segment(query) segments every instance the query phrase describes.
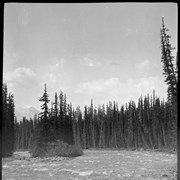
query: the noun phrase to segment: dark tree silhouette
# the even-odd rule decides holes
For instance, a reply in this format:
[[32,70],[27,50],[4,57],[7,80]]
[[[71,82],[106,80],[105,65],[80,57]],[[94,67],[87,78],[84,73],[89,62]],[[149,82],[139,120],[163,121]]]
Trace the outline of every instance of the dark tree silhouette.
[[43,111],[39,114],[41,119],[44,119],[46,122],[47,120],[49,112],[48,105],[48,104],[50,100],[49,99],[49,95],[47,93],[46,84],[45,84],[43,96],[38,100],[44,103],[41,105],[41,110]]
[[176,63],[175,61],[175,57],[172,55],[175,48],[172,47],[170,41],[171,36],[167,34],[168,30],[165,26],[163,17],[162,19],[161,38],[161,50],[162,50],[161,54],[162,54],[161,60],[163,63],[163,73],[165,76],[165,82],[167,83],[168,87],[167,91],[168,95],[168,103],[170,103],[171,107],[171,132],[173,139],[174,144],[176,144],[177,127],[177,97],[178,79],[178,52],[176,55]]
[[174,57],[172,54],[172,52],[175,48],[172,47],[170,41],[171,36],[170,36],[167,34],[168,30],[165,26],[164,21],[164,19],[162,19],[161,37],[161,48],[162,52],[161,53],[162,55],[161,60],[163,63],[163,73],[165,77],[165,82],[167,83],[168,87],[168,94],[169,100],[173,103],[175,103],[177,100],[177,76],[178,70],[177,63],[178,59],[176,56],[176,62],[175,64],[174,60],[175,62]]
[[41,109],[42,111],[39,115],[39,116],[41,120],[41,131],[40,129],[41,134],[40,132],[41,136],[40,138],[42,141],[42,143],[47,143],[49,136],[48,138],[49,134],[50,126],[49,127],[50,123],[48,121],[48,117],[49,113],[48,104],[50,100],[49,101],[49,96],[47,92],[46,85],[45,83],[44,88],[44,92],[42,96],[39,100],[40,101],[44,103],[41,105]]
[[13,94],[9,93],[8,95],[7,85],[5,84],[3,84],[2,89],[3,108],[2,125],[2,156],[7,156],[12,154],[14,149],[14,134],[15,124],[14,126],[15,118],[14,109],[15,107],[14,102],[14,98]]

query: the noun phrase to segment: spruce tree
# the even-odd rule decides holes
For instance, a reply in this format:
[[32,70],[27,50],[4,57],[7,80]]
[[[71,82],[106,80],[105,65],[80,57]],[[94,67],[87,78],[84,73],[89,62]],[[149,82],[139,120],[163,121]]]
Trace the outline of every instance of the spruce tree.
[[13,94],[9,93],[8,95],[7,85],[5,84],[4,83],[2,87],[3,93],[2,92],[3,106],[3,110],[2,127],[2,156],[12,155],[14,148],[14,140],[15,136],[14,131],[15,127],[14,123],[15,119],[14,108],[15,108],[14,103],[14,98]]
[[[167,83],[168,87],[167,94],[168,92],[168,102],[170,103],[171,107],[171,113],[172,129],[171,127],[172,132],[171,133],[174,140],[176,139],[177,123],[177,97],[178,79],[178,53],[176,56],[176,63],[175,61],[175,57],[172,55],[175,48],[172,47],[170,41],[171,36],[170,36],[167,34],[168,30],[165,26],[164,21],[164,19],[162,19],[161,38],[161,53],[162,55],[161,60],[163,63],[163,73],[165,76],[165,82]],[[174,143],[174,148],[176,145],[176,140]]]
[[161,62],[163,62],[163,73],[165,77],[165,82],[167,83],[168,87],[168,95],[170,100],[174,103],[177,101],[177,67],[174,67],[178,65],[177,64],[178,58],[176,58],[176,62],[175,64],[174,60],[175,62],[173,54],[172,56],[173,50],[176,49],[172,47],[170,41],[171,36],[170,36],[167,34],[168,30],[165,26],[164,21],[164,19],[162,19],[161,37],[161,52],[162,56],[161,58]]
[[57,123],[58,111],[58,100],[57,91],[55,94],[54,107],[54,112],[55,120],[55,124],[57,127]]
[[45,122],[47,120],[49,112],[48,108],[48,104],[50,100],[49,99],[49,95],[47,93],[46,84],[44,85],[45,87],[44,88],[44,92],[42,96],[39,100],[40,101],[44,103],[41,105],[41,110],[43,111],[39,114],[41,119],[43,119]]
[[48,137],[49,133],[48,135],[49,127],[50,123],[48,121],[48,117],[49,113],[48,104],[50,100],[49,101],[49,96],[47,92],[46,85],[46,83],[44,87],[44,92],[42,96],[39,100],[40,101],[44,103],[41,106],[41,108],[42,112],[38,115],[40,115],[41,123],[41,131],[40,129],[41,133],[39,133],[43,136],[41,137],[43,142],[46,143],[48,141]]

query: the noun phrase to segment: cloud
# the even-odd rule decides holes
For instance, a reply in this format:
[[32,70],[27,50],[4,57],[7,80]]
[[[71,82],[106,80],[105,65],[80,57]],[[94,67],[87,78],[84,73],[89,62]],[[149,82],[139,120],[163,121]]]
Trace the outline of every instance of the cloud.
[[37,86],[38,84],[38,78],[35,72],[29,68],[20,67],[20,68],[15,69],[14,71],[3,73],[3,82],[7,82],[5,83],[9,84],[13,86],[17,86],[25,88],[33,88],[33,86]]
[[42,77],[42,81],[43,83],[45,82],[50,85],[61,84],[64,79],[63,78],[67,76],[69,72],[67,66],[66,67],[67,63],[67,60],[64,58],[59,58],[55,56],[50,59],[51,61],[51,63],[46,67]]
[[5,45],[3,55],[3,72],[5,72],[10,69],[12,69],[18,60],[19,58],[19,53],[15,52],[11,52],[11,53],[6,50],[7,49]]
[[115,66],[118,66],[122,64],[116,61],[112,61],[108,64]]
[[55,83],[57,82],[57,78],[55,74],[51,73],[49,73],[45,75],[45,79],[48,84]]
[[91,54],[87,54],[84,58],[83,56],[83,65],[93,68],[94,67],[109,67],[109,65],[114,66],[118,66],[122,64],[122,63],[116,60],[111,59],[101,56],[99,56],[97,57]]
[[86,93],[90,95],[94,94],[95,93],[99,93],[103,91],[104,89],[105,91],[104,80],[102,79],[93,81],[82,83],[79,84],[77,89],[76,92],[77,93]]
[[85,56],[83,60],[85,65],[91,67],[99,67],[103,64],[96,59],[96,58],[91,55],[87,54],[89,55]]
[[44,72],[45,76],[49,78],[50,76],[53,77],[55,76],[58,77],[60,73],[62,76],[62,74],[66,74],[67,73],[63,70],[66,68],[67,62],[65,58],[52,57],[50,60],[50,64],[46,67]]
[[149,60],[146,59],[142,61],[141,62],[136,64],[135,67],[139,69],[143,69],[148,67],[150,64]]
[[144,96],[149,93],[150,94],[152,94],[154,88],[158,96],[159,94],[161,98],[166,97],[165,85],[163,81],[158,77],[154,76],[155,77],[150,77],[133,79],[129,79],[125,82],[121,82],[119,78],[115,77],[107,79],[100,79],[92,81],[81,83],[78,86],[76,91],[75,92],[82,95],[83,96],[87,99],[93,98],[96,102],[100,104],[102,103],[106,103],[110,100],[112,101],[114,100],[120,102],[120,104],[124,104],[130,101],[131,100],[133,100],[137,102],[138,99],[141,95]]
[[152,75],[152,73],[154,70],[154,64],[150,61],[147,59],[144,60],[136,64],[135,65],[135,69],[137,73],[138,74],[142,77],[148,77],[151,73]]
[[93,67],[101,67],[105,66],[103,67],[116,66],[120,66],[122,63],[119,61],[112,59],[111,59],[104,57],[94,57],[93,55],[89,54],[88,55],[84,57],[83,62],[86,66]]

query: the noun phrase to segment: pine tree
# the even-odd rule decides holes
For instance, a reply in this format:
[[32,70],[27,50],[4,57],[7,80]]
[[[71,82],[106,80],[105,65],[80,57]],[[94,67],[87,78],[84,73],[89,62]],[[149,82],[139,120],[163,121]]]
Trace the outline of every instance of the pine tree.
[[5,84],[4,83],[2,88],[3,92],[3,95],[2,93],[3,97],[2,96],[3,100],[3,111],[2,126],[2,155],[4,156],[7,150],[7,146],[6,142],[8,130],[7,127],[8,123],[7,120],[8,122],[7,115],[7,98],[8,94],[7,89],[7,85]]
[[14,108],[14,98],[13,94],[9,93],[8,95],[7,85],[5,84],[4,83],[2,87],[3,93],[2,92],[3,106],[3,110],[2,127],[2,155],[4,156],[11,155],[13,153],[14,147],[14,140],[15,136],[14,131],[15,127],[14,123],[15,119]]
[[48,137],[49,133],[48,134],[49,129],[49,125],[50,125],[48,121],[48,115],[49,113],[48,104],[50,100],[49,101],[49,96],[47,92],[46,85],[47,84],[45,84],[43,96],[38,100],[44,103],[41,106],[41,108],[42,112],[38,115],[40,115],[41,123],[42,123],[41,126],[42,124],[41,128],[41,132],[42,138],[41,136],[43,143],[46,143],[48,141]]
[[57,125],[57,121],[56,123],[57,120],[58,114],[58,99],[57,92],[55,92],[55,96],[54,105],[54,113],[56,125]]
[[93,104],[93,100],[91,99],[90,114],[90,123],[91,137],[91,141],[92,147],[95,147],[95,135],[94,120],[94,115]]
[[85,106],[84,109],[84,119],[85,123],[86,137],[86,148],[89,148],[90,146],[90,137],[91,139],[90,134],[90,123],[88,113],[87,106]]
[[64,96],[62,91],[60,91],[59,99],[60,105],[60,109],[59,107],[60,112],[59,113],[61,121],[63,120],[64,114]]
[[[176,62],[173,61],[175,61],[174,58],[175,58],[172,54],[174,49],[176,49],[171,46],[170,39],[172,37],[167,34],[168,30],[165,26],[164,21],[164,19],[162,19],[161,38],[161,53],[162,55],[161,60],[163,63],[163,73],[165,76],[165,82],[167,83],[168,87],[167,94],[168,92],[168,102],[170,103],[171,107],[171,117],[172,125],[171,132],[173,139],[176,139],[177,127],[177,97],[178,79],[178,53],[176,56]],[[176,142],[175,140],[174,146],[176,146]]]
[[[85,118],[84,118],[82,122],[82,148],[84,148],[85,150],[86,146],[86,135],[87,137],[86,132],[86,122]],[[85,117],[85,112],[84,111],[84,115]]]
[[169,31],[168,30],[165,26],[164,21],[164,19],[162,19],[161,37],[161,53],[162,55],[161,60],[163,63],[163,73],[165,76],[165,82],[167,83],[168,87],[168,94],[169,100],[170,98],[172,102],[177,101],[177,67],[175,67],[175,65],[177,66],[178,57],[177,59],[176,57],[176,65],[174,62],[174,56],[172,55],[172,51],[175,49],[171,46],[170,41],[171,36],[170,36],[165,33]]
[[103,106],[102,110],[100,106],[98,109],[98,119],[97,119],[99,122],[99,143],[98,147],[101,148],[103,148],[105,146],[104,143],[104,124],[105,120],[104,111],[104,106]]
[[48,116],[49,112],[48,108],[48,104],[50,100],[49,99],[49,95],[47,94],[46,83],[45,86],[43,96],[38,100],[44,103],[41,105],[41,110],[43,111],[39,114],[41,119],[44,119],[44,121],[47,121]]

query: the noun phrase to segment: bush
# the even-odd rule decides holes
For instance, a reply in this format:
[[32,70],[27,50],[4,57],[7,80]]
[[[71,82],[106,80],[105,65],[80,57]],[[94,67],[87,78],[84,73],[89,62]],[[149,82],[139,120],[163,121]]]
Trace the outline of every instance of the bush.
[[32,157],[44,157],[46,155],[46,151],[45,148],[38,146],[37,147],[36,145],[32,147],[29,152],[30,152],[30,153]]
[[75,145],[70,145],[62,141],[56,140],[58,141],[54,142],[48,143],[47,148],[47,156],[56,156],[71,157],[81,156],[83,153],[82,148]]
[[36,146],[32,148],[30,152],[32,155],[32,157],[48,157],[57,156],[68,157],[72,157],[81,156],[83,153],[82,148],[78,146],[74,145],[70,145],[62,141],[56,140],[58,141],[52,142],[47,143],[47,145],[42,147],[38,147]]

